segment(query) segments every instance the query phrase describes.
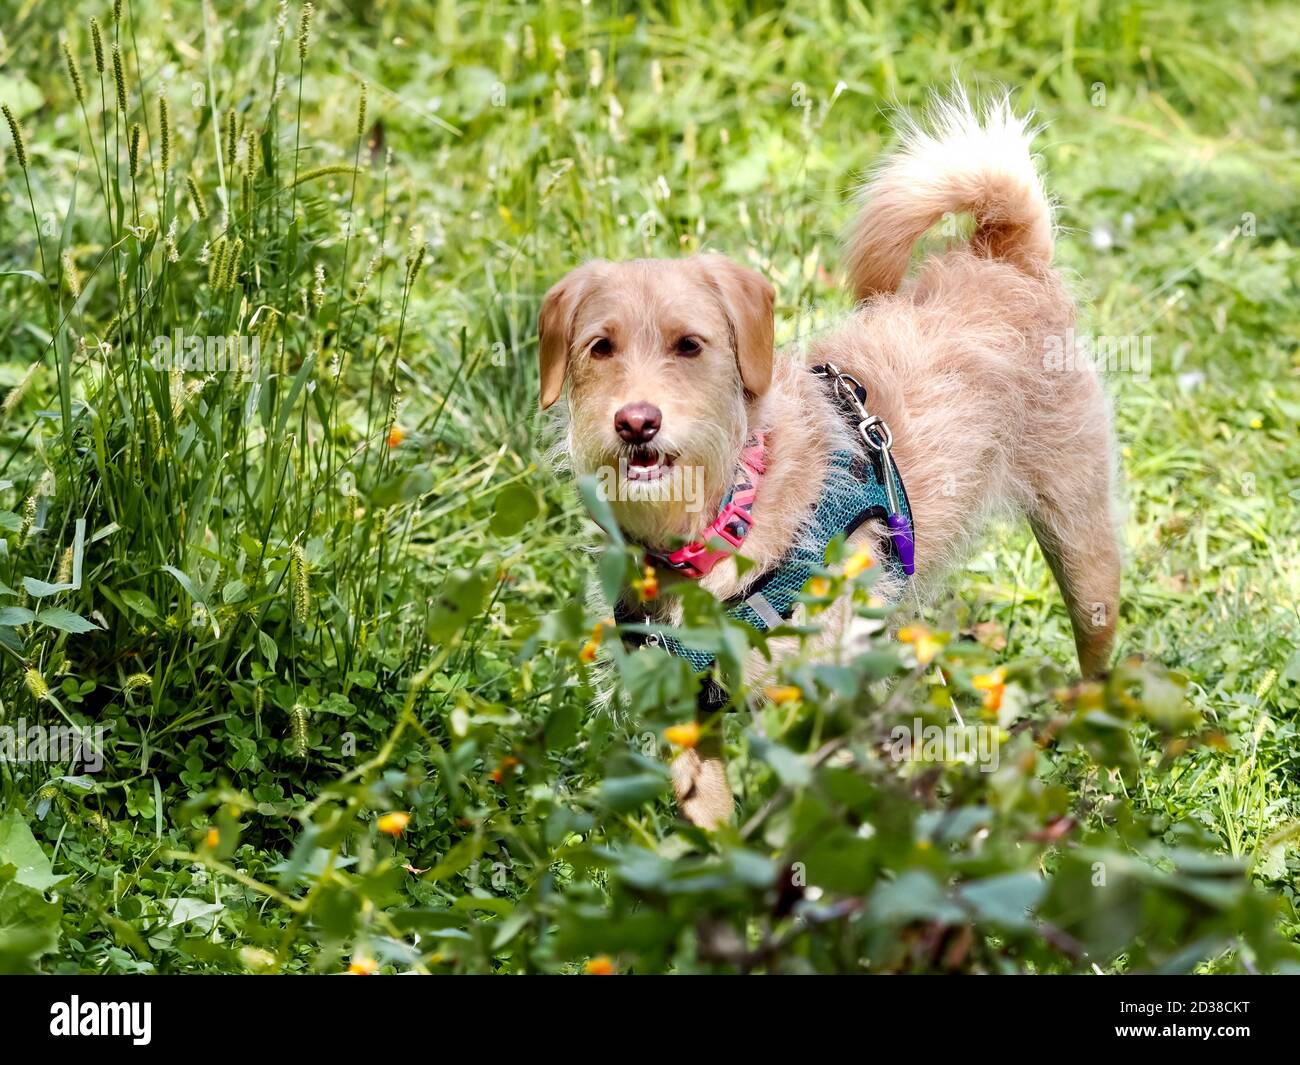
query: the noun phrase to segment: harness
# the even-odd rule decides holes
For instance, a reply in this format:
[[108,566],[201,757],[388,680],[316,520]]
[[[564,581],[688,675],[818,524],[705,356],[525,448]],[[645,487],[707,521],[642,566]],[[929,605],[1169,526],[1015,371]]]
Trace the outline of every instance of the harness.
[[[827,547],[839,536],[847,537],[870,520],[883,520],[889,531],[889,555],[884,563],[897,574],[910,577],[914,572],[914,536],[911,511],[904,485],[891,453],[893,437],[884,421],[866,411],[867,391],[855,378],[829,363],[812,367],[811,372],[831,386],[833,398],[865,446],[833,451],[822,495],[798,541],[775,566],[726,604],[728,615],[766,633],[791,620],[805,584],[824,563]],[[752,506],[765,468],[763,436],[757,433],[743,450],[735,484],[716,518],[698,540],[666,555],[650,554],[650,559],[691,579],[700,579],[732,552],[714,545],[719,541],[738,549],[753,526]],[[628,643],[658,645],[688,662],[697,673],[711,668],[714,654],[687,646],[669,632],[626,633]],[[728,695],[711,675],[700,696],[700,709],[710,711],[726,706]],[[632,610],[621,602],[615,608],[615,620],[623,625],[639,621]]]

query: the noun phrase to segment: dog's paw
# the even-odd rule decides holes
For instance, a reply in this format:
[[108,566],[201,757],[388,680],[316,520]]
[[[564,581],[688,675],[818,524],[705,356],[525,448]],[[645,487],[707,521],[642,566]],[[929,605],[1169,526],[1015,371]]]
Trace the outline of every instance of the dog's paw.
[[713,829],[729,820],[733,811],[733,801],[723,760],[717,757],[702,757],[696,750],[685,750],[672,763],[672,780],[679,808],[685,817],[700,828]]

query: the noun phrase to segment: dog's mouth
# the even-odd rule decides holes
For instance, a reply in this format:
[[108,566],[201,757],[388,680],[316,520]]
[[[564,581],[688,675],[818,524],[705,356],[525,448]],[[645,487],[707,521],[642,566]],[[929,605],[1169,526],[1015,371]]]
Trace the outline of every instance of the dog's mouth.
[[629,481],[653,481],[663,476],[673,463],[673,456],[652,446],[636,446],[626,453],[626,476]]

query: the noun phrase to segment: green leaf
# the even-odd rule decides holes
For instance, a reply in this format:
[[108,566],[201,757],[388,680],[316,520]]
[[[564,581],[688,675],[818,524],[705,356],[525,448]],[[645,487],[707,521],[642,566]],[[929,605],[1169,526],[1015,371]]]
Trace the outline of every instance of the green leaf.
[[1034,923],[1028,912],[1040,902],[1046,890],[1046,886],[1042,878],[1032,873],[1019,872],[994,876],[963,885],[958,892],[959,898],[973,909],[978,919],[1011,930],[1027,930],[1033,928]]
[[16,867],[15,881],[43,893],[68,878],[53,874],[51,863],[34,837],[25,821],[16,810],[11,810],[7,816],[0,820],[0,865],[12,865]]
[[482,577],[472,571],[456,571],[448,576],[434,601],[434,609],[428,628],[430,637],[435,640],[445,640],[462,630],[481,612],[487,589]]
[[73,586],[71,583],[63,584],[52,584],[29,577],[23,577],[22,582],[25,590],[33,597],[40,598],[71,590]]
[[61,608],[52,607],[39,611],[35,617],[36,623],[67,632],[77,634],[100,630],[100,626],[71,611]]
[[511,537],[516,535],[540,513],[540,506],[535,492],[520,483],[507,486],[497,494],[490,526],[493,533],[502,537]]
[[619,545],[612,544],[607,546],[599,553],[598,572],[602,592],[607,603],[616,603],[621,595],[627,574],[628,560],[625,550]]
[[569,748],[576,737],[579,724],[579,715],[577,706],[567,700],[554,709],[547,719],[544,729],[544,739],[547,749],[553,751],[562,751]]
[[13,864],[0,864],[0,974],[31,973],[34,969],[33,961],[57,948],[62,905],[61,900],[49,900],[44,893],[21,883],[16,879],[17,869]]
[[751,746],[757,756],[773,768],[783,784],[793,788],[804,788],[811,782],[812,776],[811,771],[803,758],[790,749],[754,733],[751,737]]
[[162,570],[173,576],[193,602],[206,606],[206,598],[197,588],[189,576],[171,565],[162,565]]
[[433,881],[445,879],[468,868],[481,854],[483,844],[482,837],[474,834],[452,848],[438,864],[423,874],[423,879]]
[[579,478],[578,483],[580,496],[591,518],[601,527],[614,543],[620,547],[624,546],[624,539],[608,501],[605,497],[598,481],[593,477],[588,475]]
[[630,811],[660,796],[666,790],[667,780],[663,774],[647,772],[605,780],[599,788],[597,795],[598,801],[607,809],[616,813]]
[[916,920],[933,920],[945,923],[956,923],[966,918],[964,911],[947,898],[941,885],[928,873],[921,870],[912,869],[904,872],[893,882],[880,884],[872,893],[868,906],[868,914],[875,923],[887,926],[901,925]]
[[139,591],[126,590],[119,593],[120,598],[130,610],[148,619],[156,618],[158,614],[156,606],[149,596]]
[[279,649],[274,639],[262,630],[258,630],[257,639],[259,647],[267,663],[268,669],[274,672],[278,659]]
[[35,617],[34,612],[29,609],[22,607],[9,606],[0,608],[0,626],[18,626],[32,622]]

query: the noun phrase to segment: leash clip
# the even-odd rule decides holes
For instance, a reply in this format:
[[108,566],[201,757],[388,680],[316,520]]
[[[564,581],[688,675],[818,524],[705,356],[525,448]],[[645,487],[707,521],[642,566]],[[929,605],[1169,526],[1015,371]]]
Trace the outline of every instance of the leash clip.
[[814,375],[822,377],[833,377],[836,391],[842,394],[859,417],[857,429],[867,447],[880,455],[882,471],[882,486],[885,492],[888,512],[887,523],[898,559],[908,577],[915,573],[914,554],[914,537],[911,524],[901,505],[896,484],[897,473],[891,451],[893,444],[892,432],[884,420],[868,412],[865,404],[866,390],[857,379],[829,362],[812,368]]

